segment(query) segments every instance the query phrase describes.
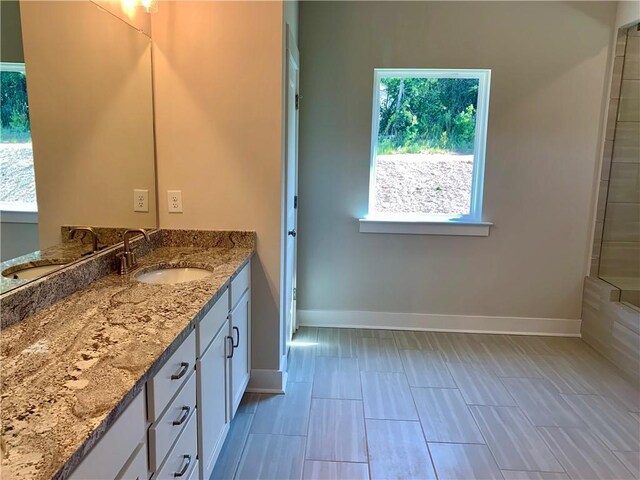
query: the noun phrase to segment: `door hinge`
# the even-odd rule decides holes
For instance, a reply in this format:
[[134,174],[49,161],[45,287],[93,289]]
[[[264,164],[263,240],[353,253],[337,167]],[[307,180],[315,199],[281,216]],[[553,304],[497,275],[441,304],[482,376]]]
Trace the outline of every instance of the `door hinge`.
[[295,97],[295,109],[298,110],[299,108],[299,94],[296,94]]
[[298,197],[296,194],[294,197],[294,203],[293,208],[296,209],[298,208]]
[[293,288],[293,300],[296,301],[297,299],[297,288]]

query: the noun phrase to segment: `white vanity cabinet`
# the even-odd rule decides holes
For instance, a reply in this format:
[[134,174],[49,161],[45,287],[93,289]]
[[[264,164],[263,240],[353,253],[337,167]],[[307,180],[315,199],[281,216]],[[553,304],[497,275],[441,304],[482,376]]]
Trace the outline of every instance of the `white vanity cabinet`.
[[250,372],[250,266],[246,265],[233,280],[229,289],[224,292],[197,326],[198,347],[197,378],[198,431],[198,454],[201,479],[209,479],[229,429],[229,425],[233,417],[248,383]]
[[68,478],[76,480],[97,479],[120,479],[147,480],[147,456],[145,406],[145,395],[143,390],[135,398],[83,460],[80,464],[71,474]]
[[179,347],[171,354],[154,376],[147,381],[146,387],[125,410],[69,477],[76,480],[96,479],[137,480],[175,479],[188,480],[209,480],[229,429],[229,425],[238,407],[248,383],[250,374],[251,303],[250,278],[250,266],[246,265],[238,274]]

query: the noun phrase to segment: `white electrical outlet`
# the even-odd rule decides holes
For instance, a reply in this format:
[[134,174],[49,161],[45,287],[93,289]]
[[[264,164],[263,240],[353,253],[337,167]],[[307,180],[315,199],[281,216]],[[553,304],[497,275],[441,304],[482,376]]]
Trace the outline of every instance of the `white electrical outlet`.
[[179,190],[170,190],[166,193],[168,193],[168,213],[182,213],[183,211],[182,196],[182,192]]
[[147,189],[134,189],[134,212],[148,212],[149,210],[148,200],[149,192]]

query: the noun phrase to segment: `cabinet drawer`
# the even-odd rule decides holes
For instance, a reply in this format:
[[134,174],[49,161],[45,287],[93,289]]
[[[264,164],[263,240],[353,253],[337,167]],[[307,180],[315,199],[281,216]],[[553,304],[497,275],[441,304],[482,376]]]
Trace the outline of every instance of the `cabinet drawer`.
[[243,294],[250,286],[251,272],[250,268],[250,264],[247,264],[238,274],[231,282],[231,295],[229,307],[229,310],[233,309],[238,302],[241,298]]
[[195,367],[195,353],[196,347],[195,342],[196,332],[193,331],[161,368],[152,379],[147,382],[147,393],[148,415],[149,421],[152,423],[156,421],[180,387],[184,384]]
[[84,480],[88,478],[115,478],[123,468],[145,436],[146,425],[144,407],[144,391],[138,394],[133,401],[124,411],[72,473],[69,478],[73,479]]
[[139,444],[136,450],[122,471],[117,475],[116,480],[147,480],[148,476],[147,465],[147,448],[145,442]]
[[186,479],[197,460],[197,439],[196,416],[194,411],[187,422],[187,425],[180,435],[176,443],[169,453],[164,463],[153,478],[159,479],[171,479],[175,480],[177,478]]
[[189,378],[171,403],[168,409],[164,412],[159,420],[149,428],[149,465],[152,472],[156,471],[162,462],[181,431],[185,427],[186,421],[195,410],[196,404],[196,377],[195,372],[192,372]]
[[200,358],[217,333],[225,322],[229,311],[229,293],[228,288],[197,325],[196,329],[197,333],[197,357]]

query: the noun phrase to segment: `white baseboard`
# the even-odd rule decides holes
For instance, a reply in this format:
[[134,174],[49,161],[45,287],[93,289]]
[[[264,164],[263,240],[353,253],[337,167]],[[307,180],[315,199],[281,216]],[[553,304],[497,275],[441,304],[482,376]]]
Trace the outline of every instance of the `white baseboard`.
[[258,393],[277,393],[275,394],[285,393],[287,381],[287,371],[277,370],[251,369],[251,376],[246,391]]
[[300,326],[353,328],[438,331],[447,332],[480,333],[554,336],[580,337],[581,319],[537,318],[517,317],[480,316],[381,312],[326,310],[297,310],[297,316]]

